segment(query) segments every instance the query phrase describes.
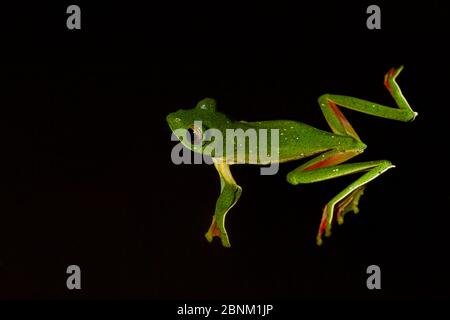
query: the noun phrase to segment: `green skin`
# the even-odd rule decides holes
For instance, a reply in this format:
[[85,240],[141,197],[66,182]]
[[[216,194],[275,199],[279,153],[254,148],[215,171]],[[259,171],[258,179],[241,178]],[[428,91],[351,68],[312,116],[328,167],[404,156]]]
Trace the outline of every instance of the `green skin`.
[[[406,122],[414,120],[417,114],[411,108],[401,92],[396,80],[403,67],[396,69],[392,68],[385,76],[384,83],[399,108],[393,108],[348,96],[326,94],[319,97],[318,102],[332,132],[323,131],[297,121],[281,120],[257,122],[233,121],[223,114],[216,111],[216,102],[212,99],[206,98],[199,102],[195,108],[188,110],[181,110],[167,115],[167,121],[172,131],[179,129],[192,130],[195,141],[191,143],[181,135],[177,137],[187,148],[199,153],[204,153],[206,145],[202,144],[203,132],[208,128],[218,129],[225,135],[225,129],[277,129],[285,134],[280,137],[278,162],[286,162],[308,157],[316,156],[287,174],[287,181],[294,185],[321,181],[356,173],[364,172],[364,174],[340,192],[325,205],[316,239],[318,245],[322,245],[322,235],[330,236],[334,215],[339,224],[343,223],[344,216],[348,211],[358,212],[358,203],[366,184],[394,166],[389,160],[382,160],[342,164],[362,152],[366,147],[348,121],[339,109],[338,105],[342,107],[379,117]],[[220,177],[221,190],[209,230],[204,236],[210,243],[215,236],[220,238],[224,247],[231,247],[225,226],[226,213],[236,204],[241,195],[242,189],[233,178],[229,166],[234,163],[233,158],[226,155],[221,158],[212,158]],[[202,121],[203,128],[196,128],[193,121]],[[246,160],[246,164],[263,164],[258,161]]]

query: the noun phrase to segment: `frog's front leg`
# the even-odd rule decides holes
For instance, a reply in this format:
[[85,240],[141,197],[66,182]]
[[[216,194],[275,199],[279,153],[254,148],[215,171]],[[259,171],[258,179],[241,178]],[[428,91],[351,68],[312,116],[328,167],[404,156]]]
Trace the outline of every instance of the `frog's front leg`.
[[232,175],[228,164],[220,161],[214,161],[215,167],[219,173],[221,185],[221,192],[216,204],[215,212],[209,229],[205,236],[208,241],[212,242],[214,236],[220,237],[223,246],[227,247],[231,246],[225,226],[225,218],[227,213],[237,202],[242,192],[242,188],[237,184]]

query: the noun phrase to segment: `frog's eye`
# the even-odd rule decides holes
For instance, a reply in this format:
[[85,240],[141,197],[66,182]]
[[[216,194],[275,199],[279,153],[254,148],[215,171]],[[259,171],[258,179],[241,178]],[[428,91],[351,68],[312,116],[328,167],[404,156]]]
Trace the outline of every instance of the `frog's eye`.
[[187,138],[190,143],[197,144],[201,143],[202,139],[202,133],[201,128],[198,127],[194,125],[191,125],[187,130],[187,134],[186,132]]
[[216,110],[216,102],[214,99],[210,98],[206,98],[198,102],[196,108],[198,108],[205,111],[211,112],[215,112]]

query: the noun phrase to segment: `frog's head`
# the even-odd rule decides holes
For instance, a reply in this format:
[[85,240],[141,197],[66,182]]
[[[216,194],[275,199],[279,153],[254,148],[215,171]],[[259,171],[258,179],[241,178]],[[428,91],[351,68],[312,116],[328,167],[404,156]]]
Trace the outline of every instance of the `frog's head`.
[[168,115],[166,118],[167,122],[173,133],[186,147],[198,153],[202,153],[207,144],[210,142],[205,139],[205,132],[209,129],[216,129],[223,132],[230,121],[224,114],[216,111],[216,100],[209,98],[205,98],[197,103],[197,105],[192,109],[181,109]]

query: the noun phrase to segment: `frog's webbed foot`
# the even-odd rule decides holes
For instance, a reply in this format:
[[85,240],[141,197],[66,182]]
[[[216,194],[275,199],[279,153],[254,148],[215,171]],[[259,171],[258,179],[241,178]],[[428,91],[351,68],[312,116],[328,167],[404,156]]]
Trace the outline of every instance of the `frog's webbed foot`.
[[323,211],[322,218],[317,236],[317,244],[320,245],[322,244],[322,236],[324,232],[326,237],[331,236],[331,229],[332,221],[329,220],[330,214],[331,213],[333,214],[330,216],[335,216],[338,224],[341,225],[344,223],[344,217],[346,213],[352,211],[356,214],[359,212],[359,201],[364,192],[366,185],[362,185],[353,191],[340,201],[334,205],[329,203],[324,207]]
[[344,199],[340,202],[337,205],[335,209],[336,211],[336,218],[339,225],[342,225],[344,222],[344,217],[346,213],[352,211],[356,214],[359,212],[358,204],[359,204],[360,197],[364,194],[364,190],[366,187],[366,185],[363,185],[355,190]]

